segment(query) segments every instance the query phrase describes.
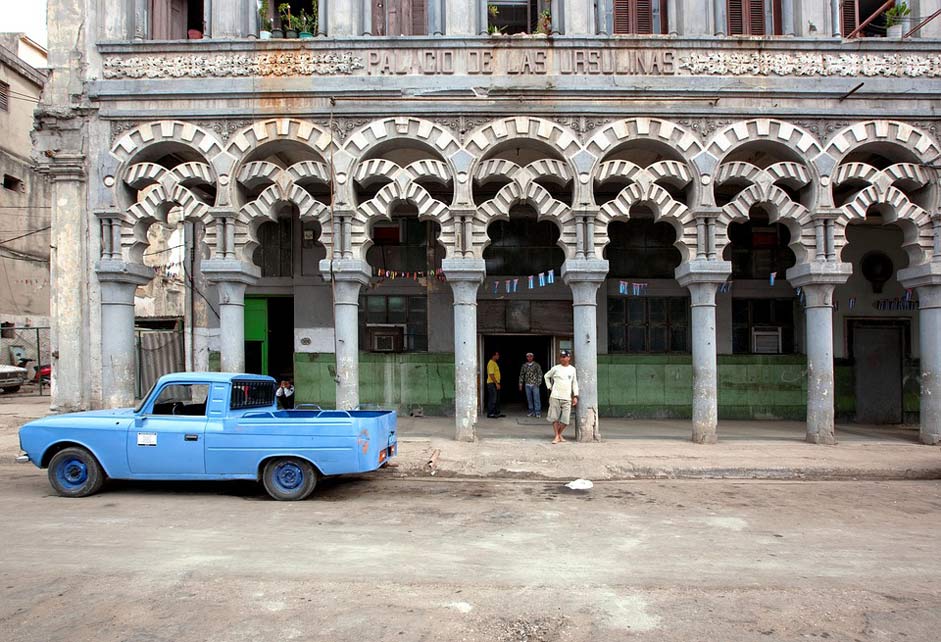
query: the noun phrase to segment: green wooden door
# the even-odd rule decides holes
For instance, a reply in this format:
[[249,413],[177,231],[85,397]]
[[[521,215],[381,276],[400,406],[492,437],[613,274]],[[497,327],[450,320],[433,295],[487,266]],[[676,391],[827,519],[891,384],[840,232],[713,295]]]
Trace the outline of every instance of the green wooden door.
[[268,302],[266,298],[250,298],[246,297],[244,310],[245,356],[246,372],[256,374],[267,374],[268,358]]

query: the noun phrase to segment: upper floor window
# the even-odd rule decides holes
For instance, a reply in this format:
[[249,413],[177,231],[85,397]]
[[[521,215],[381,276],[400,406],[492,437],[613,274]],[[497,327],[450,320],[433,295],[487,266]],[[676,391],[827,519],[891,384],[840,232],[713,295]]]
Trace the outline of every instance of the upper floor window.
[[428,35],[426,0],[372,0],[372,34],[382,36],[409,36]]
[[744,35],[757,36],[782,34],[782,15],[781,0],[728,0],[728,27],[730,35]]
[[163,40],[201,39],[204,31],[204,5],[203,0],[148,0],[150,23],[150,39]]
[[664,34],[668,32],[667,19],[667,0],[614,0],[613,29],[613,34]]
[[0,82],[0,111],[9,111],[9,84],[4,82]]
[[[857,27],[864,22],[868,22],[856,36],[862,37],[886,37],[887,29],[890,25],[888,13],[894,8],[884,9],[884,0],[840,0],[840,9],[841,31],[843,37],[847,37],[856,31]],[[906,3],[896,2],[897,7]]]
[[490,0],[488,4],[488,33],[509,35],[525,33],[540,33],[549,34],[552,29],[551,14],[548,0]]

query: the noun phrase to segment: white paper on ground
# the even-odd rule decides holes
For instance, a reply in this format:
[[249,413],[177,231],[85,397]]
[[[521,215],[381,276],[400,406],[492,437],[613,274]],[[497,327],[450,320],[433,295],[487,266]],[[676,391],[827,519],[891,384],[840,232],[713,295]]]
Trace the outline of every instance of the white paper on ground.
[[593,483],[589,480],[579,478],[568,483],[564,486],[573,490],[587,490],[593,488]]

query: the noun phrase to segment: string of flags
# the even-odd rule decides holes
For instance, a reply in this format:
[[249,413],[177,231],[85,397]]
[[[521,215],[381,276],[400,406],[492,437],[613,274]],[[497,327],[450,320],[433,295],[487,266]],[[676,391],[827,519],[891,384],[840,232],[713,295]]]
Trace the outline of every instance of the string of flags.
[[434,278],[440,281],[446,281],[446,277],[443,269],[439,268],[433,271],[401,271],[389,270],[382,268],[376,268],[376,275],[381,279],[388,279],[392,280],[399,279],[412,280],[416,281],[420,279],[429,278]]
[[492,291],[494,295],[499,294],[502,288],[505,293],[510,294],[519,292],[520,278],[525,278],[525,282],[529,290],[535,289],[537,287],[541,288],[555,283],[555,269],[524,277],[517,277],[510,279],[495,279],[492,285]]
[[631,295],[638,296],[645,295],[649,284],[645,282],[635,282],[619,281],[619,293],[623,295]]

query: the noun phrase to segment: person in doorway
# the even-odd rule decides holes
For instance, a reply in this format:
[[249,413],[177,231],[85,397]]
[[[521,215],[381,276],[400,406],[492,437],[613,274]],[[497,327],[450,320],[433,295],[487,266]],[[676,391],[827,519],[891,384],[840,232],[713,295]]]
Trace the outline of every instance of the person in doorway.
[[501,413],[499,400],[501,385],[501,375],[498,363],[500,356],[499,352],[494,352],[487,364],[487,378],[486,382],[487,398],[488,418],[494,418],[505,417],[506,415]]
[[276,398],[279,404],[282,409],[294,409],[294,387],[292,382],[286,380],[282,380],[276,392]]
[[575,367],[570,365],[571,355],[568,350],[561,350],[560,355],[560,363],[556,365],[546,373],[544,378],[547,386],[550,391],[548,421],[552,422],[555,434],[552,444],[556,444],[567,440],[563,438],[563,432],[570,422],[572,408],[576,407],[578,402],[578,385]]
[[543,372],[539,363],[534,360],[534,354],[529,351],[526,355],[526,360],[521,368],[519,378],[519,387],[520,391],[525,391],[528,409],[528,416],[533,417],[541,417],[541,411],[540,387],[543,380]]

